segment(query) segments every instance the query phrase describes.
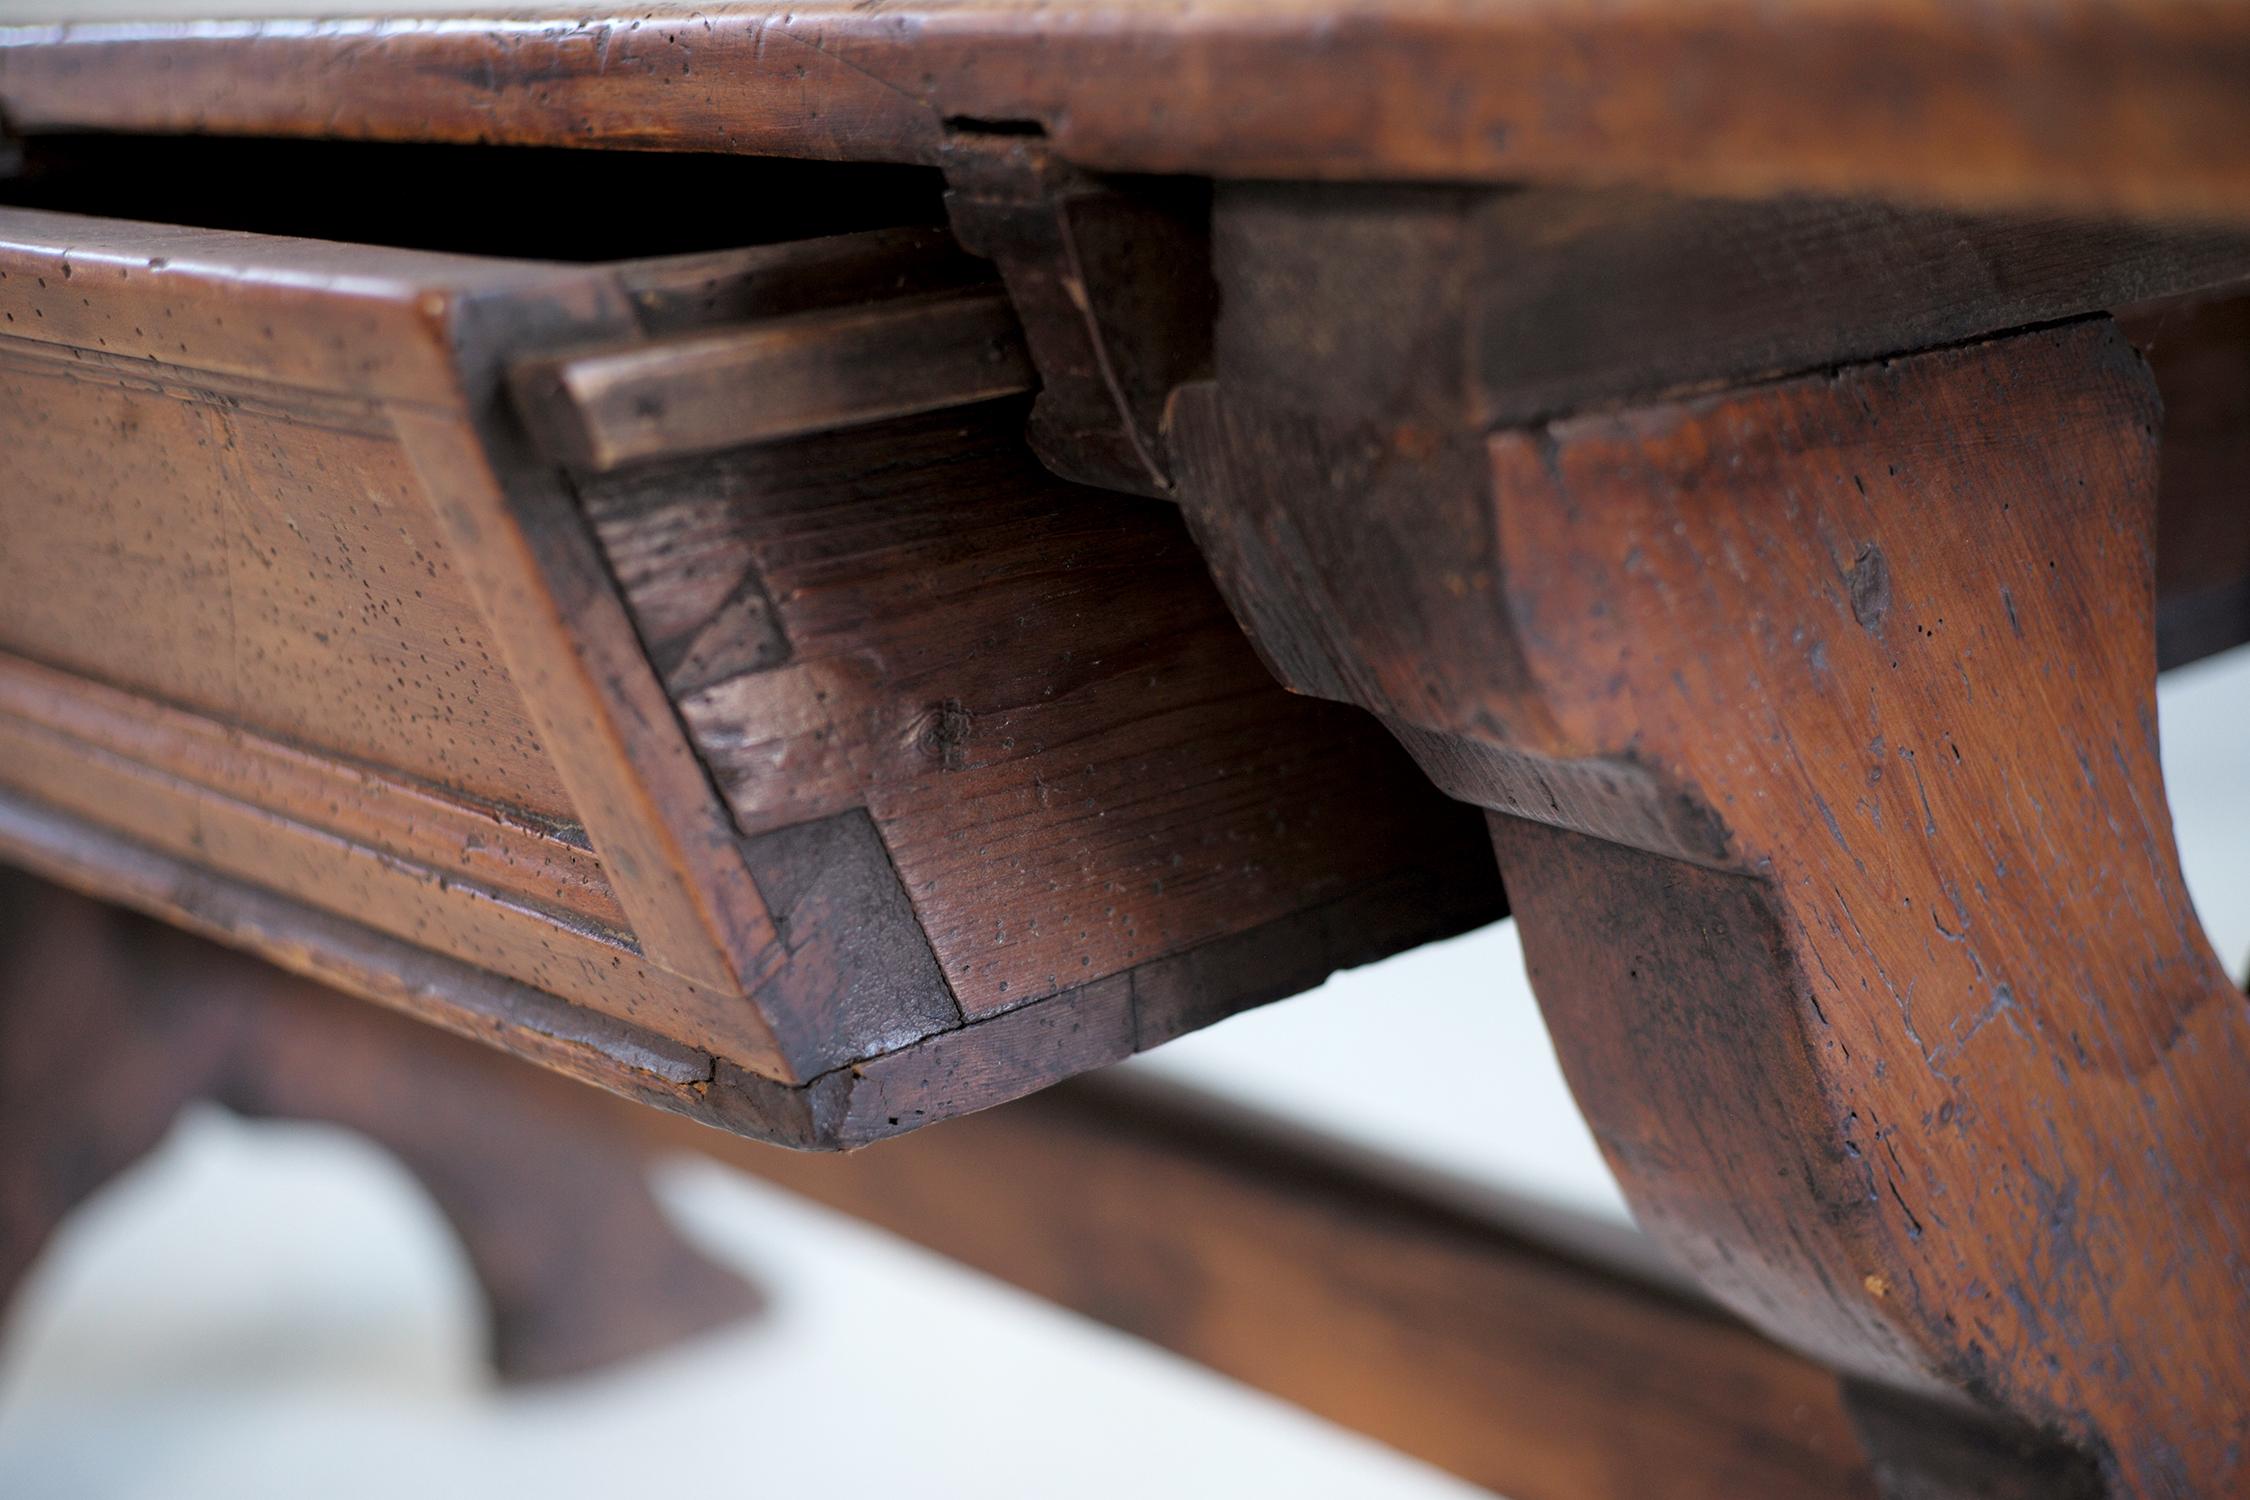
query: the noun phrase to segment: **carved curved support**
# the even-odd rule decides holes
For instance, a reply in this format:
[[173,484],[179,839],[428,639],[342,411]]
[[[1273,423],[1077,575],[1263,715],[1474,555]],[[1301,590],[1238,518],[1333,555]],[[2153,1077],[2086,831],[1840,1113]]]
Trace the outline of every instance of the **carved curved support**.
[[205,1097],[248,1115],[324,1121],[355,1130],[389,1151],[421,1182],[455,1231],[486,1300],[493,1370],[506,1382],[561,1377],[641,1354],[752,1313],[761,1305],[757,1290],[677,1236],[652,1201],[640,1153],[581,1106],[582,1085],[168,928],[0,869],[0,1308],[68,1212],[160,1143],[183,1105]]
[[1170,499],[1175,488],[1161,434],[1164,402],[1175,385],[1208,375],[1216,291],[1209,274],[1209,188],[1187,179],[1134,179],[1130,186],[1083,172],[1054,157],[1042,138],[955,130],[944,148],[949,218],[964,247],[993,261],[1008,290],[1040,381],[1025,436],[1050,470],[1077,483]]
[[711,1260],[673,1229],[650,1192],[644,1153],[589,1108],[584,1084],[238,956],[207,948],[208,961],[185,1005],[220,1000],[219,990],[233,991],[254,1014],[228,1067],[209,1092],[247,1116],[323,1121],[356,1131],[389,1151],[429,1193],[463,1248],[485,1300],[492,1367],[504,1382],[526,1382],[576,1375],[656,1351],[759,1311],[763,1298],[736,1272]]
[[1728,1304],[1776,1335],[1865,1381],[1977,1408],[2067,1442],[2109,1495],[2218,1497],[2250,1487],[2250,1021],[2184,894],[2157,760],[2152,566],[2156,399],[2144,366],[2109,324],[2099,321],[1809,378],[1488,435],[1435,422],[1311,416],[1220,383],[1183,391],[1173,414],[1192,515],[1235,608],[1287,681],[1383,713],[1439,785],[1486,808],[1538,992],[1572,1085],[1644,1224]]
[[0,867],[0,1311],[67,1214],[161,1142],[176,1116],[233,1045],[232,1016],[196,1028],[168,1028],[133,1003],[156,982],[146,947],[121,939],[122,918],[98,905]]

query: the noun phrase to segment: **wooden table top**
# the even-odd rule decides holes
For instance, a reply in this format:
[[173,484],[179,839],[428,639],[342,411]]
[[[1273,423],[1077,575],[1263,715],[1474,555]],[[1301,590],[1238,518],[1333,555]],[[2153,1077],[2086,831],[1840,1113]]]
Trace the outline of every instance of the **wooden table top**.
[[952,121],[1046,132],[1063,158],[1094,169],[1245,177],[1633,182],[1723,196],[1793,190],[1893,196],[1974,206],[2033,205],[2176,217],[2245,217],[2250,204],[2250,7],[2219,0],[1823,0],[1787,5],[1747,0],[1371,0],[923,0],[919,3],[524,10],[439,0],[389,8],[363,0],[15,0],[0,13],[0,112],[23,132],[93,128],[501,140],[910,161],[938,160]]

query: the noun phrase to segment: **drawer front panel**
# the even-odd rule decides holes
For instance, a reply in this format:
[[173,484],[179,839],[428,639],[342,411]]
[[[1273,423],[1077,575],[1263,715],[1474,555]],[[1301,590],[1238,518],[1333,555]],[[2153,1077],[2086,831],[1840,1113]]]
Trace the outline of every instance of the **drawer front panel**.
[[0,648],[309,748],[332,753],[548,819],[569,819],[569,800],[380,405],[170,369],[148,377],[124,362],[61,358],[53,345],[0,342],[0,448],[11,454],[7,530],[0,542]]
[[[619,880],[620,861],[665,840],[632,826],[640,769],[565,684],[535,705],[524,668],[553,656],[534,628],[551,585],[516,537],[477,520],[510,513],[505,464],[488,451],[502,357],[545,338],[612,337],[634,325],[610,272],[145,225],[0,209],[0,450],[6,465],[0,545],[0,784],[38,807],[111,830],[193,869],[227,877],[756,1070],[786,1068],[733,966],[711,957],[702,913],[667,889],[671,860],[644,859],[655,880]],[[563,758],[552,753],[558,704],[574,731]],[[735,924],[756,952],[762,910]],[[595,798],[571,762],[601,766]]]

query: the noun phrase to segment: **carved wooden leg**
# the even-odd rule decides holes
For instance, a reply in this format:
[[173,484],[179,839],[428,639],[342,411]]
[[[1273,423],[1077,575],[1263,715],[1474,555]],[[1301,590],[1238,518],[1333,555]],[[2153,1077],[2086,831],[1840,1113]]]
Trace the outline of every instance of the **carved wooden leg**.
[[595,1369],[746,1315],[759,1305],[755,1289],[678,1238],[651,1200],[640,1153],[579,1106],[583,1086],[202,941],[25,878],[0,872],[0,917],[9,923],[0,963],[0,1298],[5,1298],[66,1212],[157,1143],[187,1100],[208,1097],[246,1114],[326,1121],[353,1128],[391,1151],[425,1186],[459,1237],[487,1301],[494,1369],[505,1380],[541,1379]]
[[1953,1403],[2069,1445],[2040,1459],[2052,1493],[2220,1497],[2250,1492],[2250,1025],[2183,892],[2157,760],[2150,546],[2157,408],[2145,368],[2108,323],[2094,322],[1739,391],[1492,434],[1417,419],[1355,425],[1237,392],[1227,364],[1175,404],[1192,514],[1236,609],[1293,684],[1382,712],[1441,786],[1486,808],[1539,995],[1573,1086],[1644,1223],[1723,1300],[1768,1330],[1888,1393],[1862,1416],[1900,1495],[1996,1493],[1956,1442],[1920,1459],[1897,1441],[1945,1425],[1896,1420],[1896,1400]]
[[93,903],[0,868],[0,1310],[66,1214],[161,1141],[180,1107],[196,1094],[232,1045],[231,1016],[175,1033],[133,1001],[157,983],[146,948],[125,940],[116,915]]
[[245,1114],[327,1121],[355,1130],[386,1148],[421,1182],[455,1230],[485,1296],[495,1371],[506,1381],[536,1380],[575,1374],[656,1350],[756,1311],[761,1299],[738,1274],[713,1262],[673,1231],[649,1192],[642,1152],[585,1109],[586,1085],[409,1018],[339,995],[231,953],[208,949],[202,988],[228,987],[255,1013],[216,1097]]

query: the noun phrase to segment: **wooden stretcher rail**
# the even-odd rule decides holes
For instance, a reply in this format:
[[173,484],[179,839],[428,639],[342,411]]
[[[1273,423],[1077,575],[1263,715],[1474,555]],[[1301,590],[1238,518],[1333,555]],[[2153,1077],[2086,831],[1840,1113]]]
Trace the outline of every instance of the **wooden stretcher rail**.
[[[160,1138],[182,1101],[205,1097],[250,1114],[343,1122],[389,1148],[431,1191],[468,1250],[494,1312],[492,1355],[504,1375],[557,1373],[624,1356],[744,1308],[743,1293],[669,1234],[635,1168],[685,1151],[710,1156],[1341,1423],[1514,1500],[1872,1500],[1834,1378],[1689,1293],[1631,1230],[1409,1170],[1145,1078],[1074,1085],[849,1156],[815,1158],[749,1143],[597,1092],[202,941],[0,869],[0,1157],[0,1300],[70,1206]],[[53,986],[70,988],[72,1010],[46,1003]]]
[[[1402,1168],[1279,1129],[1195,1095],[1105,1079],[1070,1085],[861,1154],[811,1159],[709,1140],[701,1148],[752,1173],[1353,1428],[1514,1500],[1872,1500],[1874,1491],[1831,1373],[1764,1340],[1648,1269],[1647,1247],[1628,1234],[1545,1207],[1439,1189]],[[692,1143],[688,1133],[649,1119],[646,1139],[674,1149]]]

